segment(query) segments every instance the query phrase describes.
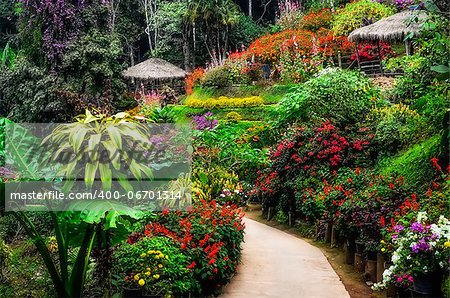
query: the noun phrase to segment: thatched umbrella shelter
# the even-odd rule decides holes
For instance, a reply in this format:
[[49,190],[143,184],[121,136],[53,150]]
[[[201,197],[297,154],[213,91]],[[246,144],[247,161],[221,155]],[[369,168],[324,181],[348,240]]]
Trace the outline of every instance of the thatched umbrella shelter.
[[[418,36],[422,26],[427,17],[427,13],[425,11],[415,10],[407,10],[382,19],[370,25],[359,28],[350,33],[348,37],[349,40],[357,43],[363,41],[374,41],[378,42],[382,41],[387,42],[403,42],[405,37],[410,34]],[[410,40],[405,42],[407,54],[412,54],[412,49]]]
[[156,58],[151,58],[129,68],[123,72],[123,76],[126,78],[132,79],[133,83],[142,83],[148,86],[149,88],[158,90],[166,85],[174,89],[178,89],[183,86],[184,79],[186,74],[184,70],[162,59]]

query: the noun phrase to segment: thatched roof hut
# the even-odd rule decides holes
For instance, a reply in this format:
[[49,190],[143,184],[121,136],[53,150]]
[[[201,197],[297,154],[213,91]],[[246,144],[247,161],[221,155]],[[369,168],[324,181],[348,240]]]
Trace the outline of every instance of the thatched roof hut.
[[418,10],[407,10],[382,19],[370,25],[359,28],[350,33],[348,39],[353,42],[368,41],[402,42],[407,34],[412,33],[417,36],[418,35],[427,16],[426,12]]
[[185,78],[186,72],[180,68],[164,60],[157,58],[151,58],[127,69],[123,73],[123,77],[141,80],[163,80],[180,79]]

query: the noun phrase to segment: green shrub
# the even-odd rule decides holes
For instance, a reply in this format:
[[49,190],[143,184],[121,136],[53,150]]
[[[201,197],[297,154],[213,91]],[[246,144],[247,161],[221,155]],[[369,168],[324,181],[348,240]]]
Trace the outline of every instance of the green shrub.
[[280,116],[279,123],[281,124],[298,120],[307,120],[313,118],[326,118],[335,120],[336,124],[343,125],[358,122],[369,108],[373,91],[367,77],[357,72],[333,69],[325,73],[308,81],[286,96],[280,103],[280,107],[278,111]]
[[367,117],[368,123],[373,129],[375,133],[374,140],[382,153],[394,153],[412,143],[419,138],[419,133],[423,131],[424,125],[424,121],[416,111],[412,110],[407,106],[402,104],[391,104],[391,105],[371,110]]
[[206,87],[210,87],[223,88],[227,87],[231,85],[231,82],[229,78],[229,74],[227,68],[224,66],[220,66],[212,68],[208,71],[207,71],[205,75],[201,81],[201,86]]
[[444,92],[434,91],[436,92],[431,92],[421,97],[414,103],[412,107],[418,111],[425,119],[426,123],[430,126],[430,129],[440,130],[443,129],[444,124],[443,123],[444,116],[448,105],[448,94]]
[[383,18],[394,14],[395,13],[394,9],[378,2],[370,0],[360,0],[362,1],[353,2],[348,4],[337,12],[332,23],[333,27],[332,29],[336,34],[343,35],[347,35],[357,28],[368,25],[377,21]]
[[384,176],[393,176],[397,174],[404,177],[407,182],[418,187],[423,186],[420,184],[426,181],[430,181],[433,176],[436,172],[431,163],[431,158],[439,156],[441,148],[440,146],[441,140],[441,135],[436,135],[413,146],[404,152],[394,157],[385,158],[380,161],[377,167],[380,174]]
[[179,247],[171,239],[164,237],[146,237],[141,240],[133,244],[125,243],[118,248],[114,255],[114,273],[120,278],[116,281],[121,285],[130,288],[139,288],[139,281],[144,280],[142,287],[151,293],[159,293],[162,291],[166,293],[177,294],[186,293],[198,286],[197,282],[194,280],[192,272],[186,267],[190,264],[188,257],[184,255]]
[[252,121],[270,121],[273,119],[277,118],[277,105],[266,105],[254,107],[244,108],[230,108],[218,109],[196,108],[189,107],[185,106],[178,105],[176,106],[168,106],[174,113],[177,121],[190,121],[189,118],[195,115],[203,114],[209,111],[213,112],[217,119],[226,119],[226,115],[230,112],[235,111],[241,115],[241,120]]

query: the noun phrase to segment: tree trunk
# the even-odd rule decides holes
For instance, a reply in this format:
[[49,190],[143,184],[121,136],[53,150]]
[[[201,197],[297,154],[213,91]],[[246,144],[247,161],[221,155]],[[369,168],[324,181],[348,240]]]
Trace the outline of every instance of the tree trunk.
[[248,0],[248,16],[251,18],[253,18],[252,4],[252,0]]
[[191,56],[190,45],[190,27],[189,23],[186,22],[184,25],[183,32],[183,47],[184,63],[184,67],[186,72],[188,72],[192,71],[191,61],[190,60]]

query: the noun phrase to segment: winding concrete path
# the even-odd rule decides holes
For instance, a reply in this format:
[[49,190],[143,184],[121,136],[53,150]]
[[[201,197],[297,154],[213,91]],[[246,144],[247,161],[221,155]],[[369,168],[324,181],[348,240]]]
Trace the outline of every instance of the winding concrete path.
[[311,245],[303,240],[276,229],[250,219],[245,218],[246,230],[245,242],[243,246],[242,262],[230,284],[223,289],[223,298],[243,297],[250,298],[268,297],[287,298],[346,298],[350,297],[344,286],[320,249]]

